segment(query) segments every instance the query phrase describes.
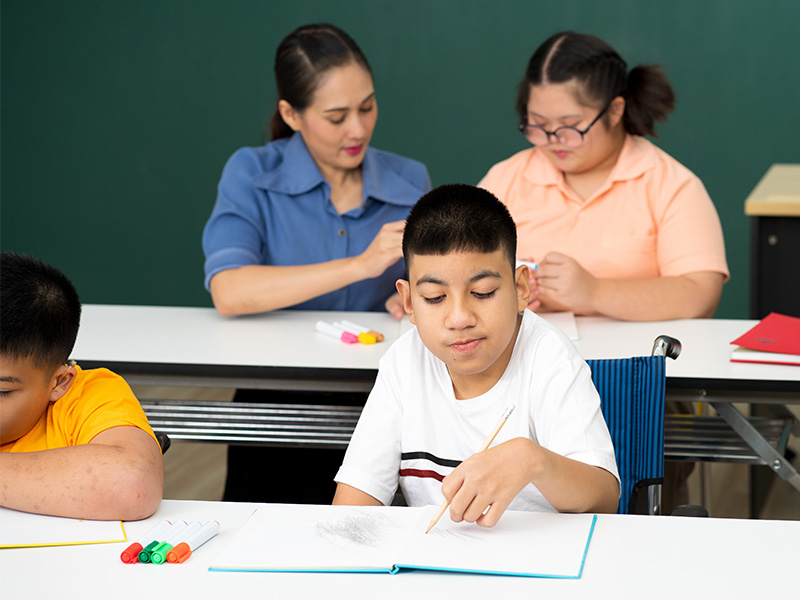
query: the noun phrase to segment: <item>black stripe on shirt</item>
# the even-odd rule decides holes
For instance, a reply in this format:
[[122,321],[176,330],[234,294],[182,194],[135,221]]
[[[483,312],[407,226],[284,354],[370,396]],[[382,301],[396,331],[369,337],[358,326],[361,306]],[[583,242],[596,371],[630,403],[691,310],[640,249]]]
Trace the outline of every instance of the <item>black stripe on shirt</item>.
[[452,467],[454,468],[460,465],[462,461],[453,460],[440,458],[428,452],[406,452],[401,454],[401,460],[423,459],[428,460],[436,464],[448,467]]

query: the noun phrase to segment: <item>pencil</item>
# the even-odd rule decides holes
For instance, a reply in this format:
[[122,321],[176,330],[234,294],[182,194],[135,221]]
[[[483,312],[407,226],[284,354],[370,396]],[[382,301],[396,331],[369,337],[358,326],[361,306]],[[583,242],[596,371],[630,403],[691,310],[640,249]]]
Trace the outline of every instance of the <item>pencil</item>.
[[[477,453],[479,453],[487,449],[491,444],[515,408],[515,405],[511,404],[505,411],[502,416]],[[426,530],[426,534],[433,528],[447,509],[450,503],[449,500],[445,500],[440,507],[430,522]]]

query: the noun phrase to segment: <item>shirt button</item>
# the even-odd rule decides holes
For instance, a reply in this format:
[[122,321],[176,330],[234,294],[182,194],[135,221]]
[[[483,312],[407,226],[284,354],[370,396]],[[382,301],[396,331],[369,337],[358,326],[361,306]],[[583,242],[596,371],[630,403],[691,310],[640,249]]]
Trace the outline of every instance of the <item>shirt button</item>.
[[345,237],[346,233],[347,232],[343,229],[341,229],[338,231],[338,235],[340,238]]

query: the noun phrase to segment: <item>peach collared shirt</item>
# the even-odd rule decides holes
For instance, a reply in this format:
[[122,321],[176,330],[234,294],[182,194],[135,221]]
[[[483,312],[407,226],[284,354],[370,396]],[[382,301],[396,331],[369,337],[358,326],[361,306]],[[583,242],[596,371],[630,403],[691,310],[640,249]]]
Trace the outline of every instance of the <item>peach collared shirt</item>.
[[722,229],[717,212],[700,179],[673,158],[643,137],[628,135],[615,165],[606,182],[585,202],[567,186],[563,175],[543,153],[534,148],[524,150],[493,166],[478,185],[490,191],[506,204],[517,226],[518,238],[517,257],[538,260],[553,250],[572,257],[596,277],[624,279],[682,275],[699,271],[720,272],[729,278]]

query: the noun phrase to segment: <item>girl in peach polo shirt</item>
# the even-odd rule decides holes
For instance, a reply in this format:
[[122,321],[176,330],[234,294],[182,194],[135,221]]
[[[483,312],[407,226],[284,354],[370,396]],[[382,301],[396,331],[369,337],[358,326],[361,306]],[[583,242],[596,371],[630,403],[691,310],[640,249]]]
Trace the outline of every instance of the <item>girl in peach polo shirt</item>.
[[534,146],[495,165],[479,183],[506,203],[518,227],[518,257],[539,263],[532,279],[534,294],[530,307],[537,310],[571,310],[580,314],[600,314],[627,320],[655,320],[714,316],[724,283],[729,277],[720,222],[715,208],[701,181],[690,171],[642,136],[654,134],[654,122],[663,121],[675,102],[669,81],[656,66],[637,66],[630,71],[617,52],[598,37],[568,32],[553,35],[532,55],[516,101],[521,131]]

